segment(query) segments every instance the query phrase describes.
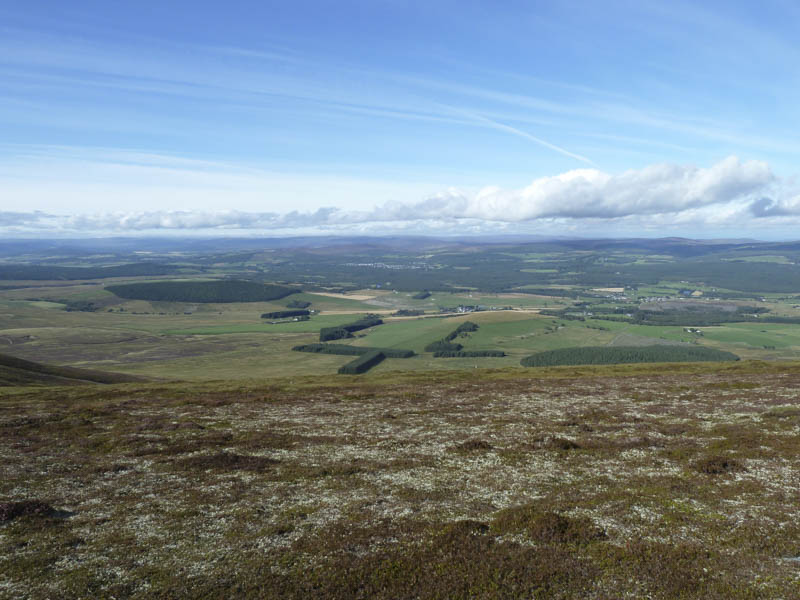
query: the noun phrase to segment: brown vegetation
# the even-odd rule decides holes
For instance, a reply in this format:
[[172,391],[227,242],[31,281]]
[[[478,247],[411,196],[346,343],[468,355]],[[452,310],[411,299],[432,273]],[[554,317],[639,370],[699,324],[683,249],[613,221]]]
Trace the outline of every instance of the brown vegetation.
[[19,389],[0,392],[0,596],[38,599],[102,597],[159,598],[237,597],[244,598],[740,598],[796,598],[800,531],[800,407],[795,399],[800,373],[796,368],[745,364],[721,373],[709,368],[657,373],[637,368],[583,372],[549,371],[535,377],[497,372],[396,376],[394,380],[295,379],[256,383],[156,384]]
[[55,512],[52,506],[40,500],[24,500],[20,501],[16,501],[0,502],[0,522],[10,521],[18,517],[27,516],[44,516],[49,515]]

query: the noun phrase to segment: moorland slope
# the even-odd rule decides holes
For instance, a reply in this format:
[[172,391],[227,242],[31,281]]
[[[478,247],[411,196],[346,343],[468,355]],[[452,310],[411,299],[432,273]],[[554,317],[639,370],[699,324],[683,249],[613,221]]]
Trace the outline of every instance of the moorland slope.
[[391,373],[369,377],[337,376],[189,384],[149,383],[98,387],[10,388],[0,392],[0,593],[8,597],[251,598],[797,598],[800,569],[800,435],[800,363],[726,362],[722,363]]
[[53,366],[18,358],[4,354],[0,354],[0,386],[63,385],[92,383],[107,384],[130,382],[143,382],[144,378],[130,375],[69,367]]

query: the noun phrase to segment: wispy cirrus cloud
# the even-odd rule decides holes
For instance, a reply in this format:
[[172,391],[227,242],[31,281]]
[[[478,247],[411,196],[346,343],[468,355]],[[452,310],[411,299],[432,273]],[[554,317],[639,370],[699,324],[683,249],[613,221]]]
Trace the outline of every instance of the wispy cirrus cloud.
[[[726,149],[747,146],[770,152],[794,152],[795,142],[778,131],[766,136],[743,130],[740,120],[682,107],[681,112],[651,98],[605,93],[567,81],[545,83],[535,78],[529,81],[512,72],[486,85],[479,78],[434,77],[405,69],[380,69],[362,64],[336,61],[283,46],[259,48],[232,45],[183,44],[123,35],[102,41],[78,36],[53,35],[11,28],[0,42],[0,61],[7,84],[17,94],[41,98],[87,93],[83,110],[68,102],[54,110],[48,99],[9,109],[9,119],[45,120],[52,126],[78,127],[78,123],[107,131],[110,126],[133,132],[183,134],[189,129],[181,111],[165,117],[162,110],[141,115],[141,107],[170,96],[177,102],[204,103],[203,111],[214,112],[219,105],[231,106],[228,115],[251,115],[251,119],[230,118],[231,127],[243,135],[263,114],[298,113],[297,124],[329,119],[333,123],[344,115],[395,122],[439,123],[443,128],[465,125],[474,130],[490,130],[524,138],[564,158],[589,164],[608,164],[610,153],[604,152],[600,161],[588,151],[599,140],[610,149],[625,144],[623,136],[615,140],[608,136],[620,129],[646,130],[655,141],[674,136],[697,145],[711,141]],[[102,109],[92,105],[98,89],[115,90],[137,97],[137,102],[116,103]],[[196,131],[212,135],[215,121],[207,121]],[[541,124],[531,131],[522,125],[533,122]],[[303,130],[302,135],[314,137],[315,132]],[[557,92],[559,86],[573,93]],[[444,106],[456,107],[460,115]]]
[[593,166],[596,164],[593,161],[586,157],[568,150],[522,130],[489,118],[480,114],[456,109],[452,109],[455,113],[460,113],[480,124],[487,125],[492,128],[526,139],[565,156]]

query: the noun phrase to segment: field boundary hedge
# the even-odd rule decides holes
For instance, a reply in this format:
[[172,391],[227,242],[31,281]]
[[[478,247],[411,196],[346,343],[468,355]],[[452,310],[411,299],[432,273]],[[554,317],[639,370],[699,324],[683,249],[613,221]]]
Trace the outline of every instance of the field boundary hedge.
[[425,346],[424,350],[427,352],[457,352],[462,350],[463,346],[458,343],[454,343],[443,340],[437,340]]
[[343,344],[312,343],[314,344],[299,345],[292,348],[293,351],[325,354],[344,355],[354,355],[358,356],[363,355],[372,351],[379,351],[383,353],[386,358],[409,358],[415,355],[414,350],[387,348],[365,347],[354,346]]
[[452,331],[440,340],[432,342],[423,349],[427,352],[440,353],[451,353],[461,351],[463,347],[461,344],[452,342],[457,336],[477,331],[479,327],[476,323],[470,321],[466,321],[458,326]]
[[352,323],[331,327],[320,328],[319,341],[323,342],[352,337],[353,332],[358,331],[382,324],[383,320],[375,315],[368,315]]
[[277,319],[294,317],[299,316],[306,316],[310,315],[310,311],[306,310],[286,310],[284,311],[277,311],[265,313],[261,314],[261,318],[266,319]]
[[469,351],[440,351],[433,354],[434,358],[461,358],[484,357],[502,357],[506,356],[505,352],[501,350],[473,350]]
[[383,361],[386,357],[384,353],[379,350],[373,350],[362,355],[340,367],[337,372],[340,374],[361,374],[366,372]]

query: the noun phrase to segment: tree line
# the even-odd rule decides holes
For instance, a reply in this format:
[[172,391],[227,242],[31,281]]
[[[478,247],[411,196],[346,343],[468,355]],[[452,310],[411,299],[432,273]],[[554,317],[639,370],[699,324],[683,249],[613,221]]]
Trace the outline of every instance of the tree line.
[[438,351],[433,354],[434,358],[462,358],[485,357],[502,357],[506,356],[505,352],[501,350],[475,350],[465,351]]
[[353,375],[365,373],[385,359],[386,355],[381,350],[373,350],[362,355],[340,367],[337,372],[340,374],[351,374]]
[[522,358],[521,365],[527,367],[537,367],[571,365],[596,365],[661,362],[737,361],[739,357],[732,353],[702,346],[688,345],[654,345],[650,346],[634,347],[617,346],[579,347],[565,348],[541,352]]
[[304,310],[289,310],[268,312],[261,315],[261,318],[266,319],[279,319],[303,316],[310,316],[310,311],[302,309]]
[[146,283],[137,283],[107,286],[105,289],[122,298],[140,300],[174,302],[221,303],[248,302],[262,302],[280,299],[300,291],[299,289],[280,285],[259,283],[241,280],[217,280],[213,281],[165,281]]
[[384,348],[355,346],[344,344],[316,343],[299,345],[292,348],[293,351],[324,354],[345,355],[354,355],[359,356],[374,351],[380,351],[384,354],[386,358],[409,358],[415,355],[414,351],[406,349]]
[[465,338],[471,333],[476,331],[480,328],[476,323],[469,321],[465,321],[444,337],[427,345],[424,351],[433,352],[434,358],[467,358],[490,357],[502,357],[506,356],[505,352],[501,350],[463,350],[462,344],[452,341],[460,336]]
[[353,337],[351,333],[382,324],[383,320],[374,314],[370,314],[354,322],[337,326],[321,328],[319,335],[319,341],[323,342],[349,338]]
[[427,352],[439,353],[460,352],[464,346],[459,343],[451,341],[460,336],[466,336],[470,333],[478,330],[479,326],[473,322],[465,321],[443,338],[430,343],[423,349]]
[[72,267],[41,265],[6,265],[0,266],[0,280],[67,280],[98,279],[114,277],[159,276],[175,274],[183,267],[156,263],[130,263],[128,264],[105,267]]

